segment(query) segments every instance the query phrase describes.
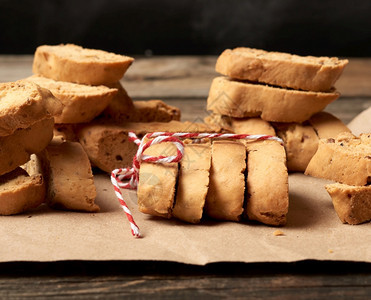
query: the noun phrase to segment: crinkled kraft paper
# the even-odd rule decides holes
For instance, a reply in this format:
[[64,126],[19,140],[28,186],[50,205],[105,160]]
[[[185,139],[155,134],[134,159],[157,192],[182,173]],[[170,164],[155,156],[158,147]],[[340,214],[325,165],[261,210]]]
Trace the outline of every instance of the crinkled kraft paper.
[[[335,212],[331,199],[325,190],[324,185],[327,181],[295,173],[289,175],[290,203],[287,226],[279,228],[283,235],[274,235],[277,228],[255,223],[244,222],[240,223],[205,220],[197,225],[188,224],[175,220],[162,219],[139,213],[136,207],[136,196],[134,191],[122,191],[144,238],[138,239],[132,237],[129,224],[116,198],[108,174],[97,174],[95,178],[98,196],[96,201],[102,209],[99,213],[82,213],[51,210],[44,205],[35,211],[21,215],[0,217],[0,261],[49,261],[72,260],[150,260],[171,261],[201,265],[213,262],[229,261],[240,262],[288,262],[311,259],[322,260],[339,260],[371,262],[371,223],[352,225],[342,224]],[[354,133],[371,132],[371,107],[349,124]]]

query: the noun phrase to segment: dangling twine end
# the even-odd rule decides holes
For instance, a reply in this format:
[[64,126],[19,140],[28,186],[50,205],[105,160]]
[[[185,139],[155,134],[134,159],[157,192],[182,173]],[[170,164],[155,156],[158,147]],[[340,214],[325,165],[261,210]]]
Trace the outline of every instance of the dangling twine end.
[[138,228],[133,229],[131,230],[132,234],[135,238],[141,238],[142,237],[140,233]]

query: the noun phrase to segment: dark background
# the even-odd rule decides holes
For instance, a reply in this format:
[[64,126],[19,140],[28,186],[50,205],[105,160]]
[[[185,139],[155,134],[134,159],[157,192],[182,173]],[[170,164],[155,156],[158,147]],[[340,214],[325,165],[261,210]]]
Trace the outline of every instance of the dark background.
[[210,0],[154,0],[95,0],[87,1],[47,0],[11,1],[0,0],[0,54],[32,54],[38,45],[45,44],[73,43],[91,48],[97,48],[129,55],[147,55],[220,54],[223,49],[239,46],[244,46],[295,53],[303,55],[354,56],[360,57],[371,56],[371,0],[328,1],[272,0],[232,0],[228,1]]

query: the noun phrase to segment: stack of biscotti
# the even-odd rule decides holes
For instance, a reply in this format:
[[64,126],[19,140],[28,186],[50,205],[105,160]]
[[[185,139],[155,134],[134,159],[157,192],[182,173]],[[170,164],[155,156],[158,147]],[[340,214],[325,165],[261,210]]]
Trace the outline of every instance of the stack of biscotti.
[[[239,221],[243,219],[254,220],[268,225],[279,226],[285,224],[288,210],[288,175],[286,167],[285,152],[283,146],[275,141],[255,141],[243,143],[231,140],[206,141],[200,142],[185,141],[184,156],[180,163],[166,163],[158,164],[142,162],[140,169],[138,191],[138,206],[140,211],[147,214],[168,218],[173,217],[192,223],[198,223],[204,214],[216,220]],[[156,144],[145,150],[144,154],[157,156],[162,154],[175,155],[176,150],[173,144]]]
[[[167,105],[162,100],[133,101],[125,90],[120,81],[132,62],[133,58],[100,50],[88,49],[70,44],[53,46],[45,45],[38,47],[35,53],[33,65],[34,75],[25,79],[50,90],[64,105],[62,114],[56,117],[54,135],[70,142],[77,142],[81,141],[79,132],[84,128],[98,124],[108,129],[101,132],[104,136],[98,144],[98,148],[106,148],[110,157],[117,157],[109,146],[103,144],[110,138],[109,126],[121,126],[124,131],[131,122],[167,122],[180,119],[180,109]],[[102,169],[111,172],[106,167]],[[98,166],[104,166],[98,162]]]
[[30,157],[33,153],[38,153],[47,147],[53,136],[54,117],[61,113],[63,106],[60,101],[51,94],[49,90],[44,89],[33,83],[26,81],[19,81],[0,84],[0,215],[6,215],[19,213],[38,206],[44,201],[45,189],[44,179],[40,173],[28,173],[19,167],[31,160]]
[[[286,53],[270,52],[248,48],[226,49],[219,57],[216,64],[216,71],[226,76],[215,78],[211,86],[207,103],[207,109],[212,111],[212,115],[206,118],[207,123],[216,123],[231,131],[238,133],[263,134],[276,134],[284,139],[288,158],[288,167],[290,171],[304,171],[309,160],[316,150],[319,138],[345,131],[349,131],[343,123],[329,114],[320,113],[327,105],[337,99],[339,94],[333,86],[341,74],[348,61],[335,58],[291,55]],[[319,131],[317,124],[321,127]]]
[[[54,46],[44,45],[37,48],[34,56],[33,69],[34,75],[26,79],[50,90],[64,105],[63,113],[55,119],[57,124],[67,124],[86,123],[91,121],[98,116],[111,119],[117,122],[150,120],[151,117],[159,121],[179,118],[179,110],[168,106],[160,100],[149,101],[148,105],[138,102],[133,102],[121,84],[120,81],[134,60],[130,57],[107,52],[102,50],[88,49],[72,44],[62,44]],[[158,110],[159,114],[148,116],[148,110]],[[146,118],[141,115],[145,114]]]
[[336,138],[320,139],[317,151],[309,163],[304,174],[336,181],[337,183],[326,185],[326,188],[332,199],[334,207],[340,219],[343,223],[358,224],[371,220],[371,133],[365,133],[357,137],[349,133],[341,133]]

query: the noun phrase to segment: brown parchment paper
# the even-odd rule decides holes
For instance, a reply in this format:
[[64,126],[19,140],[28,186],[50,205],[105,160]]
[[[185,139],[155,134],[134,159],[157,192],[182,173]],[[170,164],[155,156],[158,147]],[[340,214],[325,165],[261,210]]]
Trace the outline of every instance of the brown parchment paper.
[[[176,220],[166,220],[142,214],[136,210],[136,196],[134,191],[122,191],[144,238],[136,239],[131,236],[129,224],[114,194],[108,175],[100,174],[95,176],[98,196],[96,202],[101,206],[101,212],[93,214],[87,213],[68,212],[52,210],[44,206],[28,214],[0,217],[0,261],[48,261],[71,260],[152,260],[171,261],[202,265],[213,262],[227,261],[240,262],[289,262],[308,259],[358,261],[371,262],[371,223],[353,226],[342,224],[334,211],[331,200],[324,188],[326,181],[297,173],[289,175],[290,205],[287,225],[278,229],[285,235],[275,236],[276,228],[253,223],[219,222],[205,219],[200,225],[186,224]],[[352,130],[359,132],[371,132],[369,123],[355,120],[350,124]],[[358,117],[370,121],[371,109],[367,112]]]

